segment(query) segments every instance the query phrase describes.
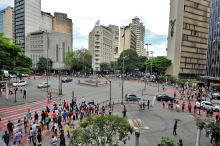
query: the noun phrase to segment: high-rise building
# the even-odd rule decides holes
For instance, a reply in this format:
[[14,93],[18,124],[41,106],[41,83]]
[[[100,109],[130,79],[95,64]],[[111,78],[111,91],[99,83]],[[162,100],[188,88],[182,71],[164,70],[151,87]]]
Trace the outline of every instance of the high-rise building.
[[[68,34],[70,35],[72,39],[71,43],[73,44],[73,26],[72,19],[69,19],[67,16],[67,14],[55,12],[54,14],[53,21],[53,30],[58,31],[63,33]],[[71,51],[72,49],[72,44],[71,46]]]
[[[125,31],[124,30],[125,26],[122,26],[120,30],[120,47],[119,54],[120,54],[124,51],[122,50],[131,49],[135,51],[136,51],[136,44],[137,38],[133,31],[131,30],[129,26],[127,27]],[[125,32],[125,36],[124,34]]]
[[21,0],[15,0],[14,3],[15,9],[14,14],[15,12],[15,43],[21,47],[23,53],[25,53],[25,35],[26,37],[28,33],[36,31],[40,31],[45,30],[49,31],[52,30],[52,20],[53,16],[49,13],[43,12],[41,12],[41,0],[27,0],[29,1]]
[[118,51],[119,47],[119,27],[115,25],[108,25],[109,30],[114,34],[115,38],[115,46],[114,44],[115,49],[115,53],[118,54],[119,50]]
[[220,1],[218,0],[211,0],[210,5],[210,13],[209,30],[208,48],[207,53],[206,70],[206,76],[216,77],[220,77],[220,46],[219,42],[220,32],[220,19],[219,21],[220,15]]
[[144,48],[145,31],[145,26],[143,26],[143,23],[141,23],[139,18],[136,16],[133,20],[132,18],[132,23],[129,24],[130,28],[132,31],[136,36],[136,51],[139,56],[146,56],[146,50]]
[[115,43],[115,38],[114,34],[110,31],[108,27],[102,26],[94,26],[93,30],[89,33],[89,38],[88,47],[91,53],[92,57],[92,67],[94,71],[100,71],[100,63],[104,62],[108,62],[109,63],[112,61],[114,61]]
[[62,71],[66,71],[68,67],[65,67],[64,63],[65,53],[71,51],[71,44],[72,46],[71,40],[71,36],[67,34],[56,31],[51,30],[48,35],[48,41],[47,38],[47,34],[43,31],[39,31],[28,33],[28,34],[25,39],[26,39],[26,50],[30,50],[31,51],[26,51],[26,54],[25,55],[29,57],[33,60],[33,64],[32,69],[35,70],[37,69],[37,65],[36,65],[39,60],[40,57],[47,57],[47,40],[48,42],[48,58],[51,58],[53,62],[53,66],[51,67],[50,68],[51,72],[56,73],[61,70]]
[[0,33],[4,33],[4,37],[10,38],[14,38],[14,30],[15,32],[14,28],[15,30],[14,25],[14,8],[12,7],[7,7],[7,8],[0,11]]
[[197,75],[205,75],[206,61],[207,48],[208,38],[209,21],[210,7],[210,0],[171,0],[170,5],[169,31],[168,35],[168,39],[167,58],[172,60],[172,65],[167,68],[166,75],[174,75],[179,78],[191,78]]

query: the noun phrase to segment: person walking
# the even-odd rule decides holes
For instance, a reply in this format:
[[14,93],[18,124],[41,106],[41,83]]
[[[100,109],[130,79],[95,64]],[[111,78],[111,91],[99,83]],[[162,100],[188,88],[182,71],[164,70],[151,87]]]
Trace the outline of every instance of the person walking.
[[21,143],[22,137],[21,131],[20,133],[17,129],[17,134],[16,132],[15,137],[16,143],[17,143],[21,146],[22,146],[22,141]]
[[171,101],[169,99],[168,104],[168,110],[170,107]]
[[213,98],[212,93],[210,97],[210,102],[211,102]]
[[33,145],[35,145],[34,138],[34,130],[33,132],[32,127],[30,127],[30,137],[29,142],[30,144],[32,139]]
[[63,125],[61,125],[62,119],[61,113],[60,112],[58,115],[58,127]]
[[206,117],[208,117],[210,112],[210,110],[208,106],[207,109],[206,113],[207,113]]
[[27,115],[28,121],[31,127],[31,121],[32,119],[30,109],[28,109]]
[[123,113],[123,118],[125,118],[125,116],[127,120],[127,116],[126,113],[127,111],[125,106],[124,104],[124,109],[122,113]]
[[182,105],[182,112],[184,112],[185,104],[185,102],[183,102]]
[[171,101],[170,105],[172,112],[173,110],[173,102]]
[[5,131],[5,133],[2,137],[3,141],[5,142],[6,146],[9,146],[10,136],[9,132],[8,134],[7,131]]
[[142,109],[142,101],[140,99],[139,102],[140,109]]
[[9,90],[9,94],[13,94],[12,89],[12,87],[10,87]]
[[210,112],[210,117],[213,117],[213,107]]
[[177,127],[177,121],[175,121],[173,128],[173,135],[177,135],[176,131]]
[[194,106],[194,113],[196,113],[197,107],[196,103]]
[[26,89],[24,89],[23,92],[23,98],[27,99],[26,98]]
[[47,115],[45,119],[46,121],[47,128],[49,131],[49,127],[50,119],[48,115]]
[[143,100],[143,110],[145,110],[145,100]]
[[22,133],[23,126],[22,128],[23,124],[21,120],[18,120],[18,125],[17,123],[18,128],[18,132],[21,132]]
[[71,126],[68,122],[67,131],[67,137],[71,136],[70,135],[69,133],[71,129]]
[[50,94],[48,92],[47,96],[48,102],[49,103],[50,98]]
[[82,98],[82,104],[85,104],[85,99],[83,95]]
[[35,116],[34,114],[35,119],[35,123],[38,124],[38,115],[36,111],[35,112]]
[[165,88],[165,85],[163,85],[163,92]]
[[189,110],[189,113],[191,113],[191,102],[188,106]]
[[176,98],[176,90],[174,93],[174,98]]
[[77,100],[75,96],[74,101],[74,105],[76,105]]
[[148,99],[147,105],[149,110],[150,101]]
[[50,95],[50,100],[51,102],[52,93],[51,95],[51,91],[49,95]]
[[13,139],[13,134],[14,125],[10,120],[10,118],[8,121],[7,128],[9,132],[10,135],[11,133]]
[[165,108],[165,101],[163,101],[163,108]]
[[41,122],[45,121],[44,122],[44,126],[46,124],[45,120],[46,114],[45,115],[44,111],[43,109],[41,116]]

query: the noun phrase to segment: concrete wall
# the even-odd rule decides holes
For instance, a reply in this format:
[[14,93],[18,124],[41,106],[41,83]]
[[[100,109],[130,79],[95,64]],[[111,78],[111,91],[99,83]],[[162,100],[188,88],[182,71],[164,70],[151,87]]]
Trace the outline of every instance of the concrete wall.
[[48,31],[52,30],[52,22],[53,16],[47,13],[41,12],[41,19],[40,30],[48,30]]

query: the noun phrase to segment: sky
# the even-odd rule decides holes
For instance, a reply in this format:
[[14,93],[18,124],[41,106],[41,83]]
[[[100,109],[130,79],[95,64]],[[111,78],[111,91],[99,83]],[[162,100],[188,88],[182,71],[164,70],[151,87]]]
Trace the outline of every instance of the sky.
[[[132,19],[136,16],[138,16],[145,27],[145,43],[151,43],[152,45],[148,47],[148,51],[154,51],[154,56],[166,56],[167,39],[168,35],[169,15],[169,10],[170,6],[169,4],[170,0],[137,0],[133,1],[123,0],[77,0],[41,0],[41,10],[47,12],[51,13],[52,15],[56,12],[66,13],[73,23],[73,40],[74,38],[73,48],[80,48],[78,47],[88,48],[88,37],[89,33],[94,27],[96,21],[100,20],[101,25],[107,25],[111,24],[121,26],[125,26],[132,22]],[[8,6],[14,6],[14,0],[0,0],[0,11]]]

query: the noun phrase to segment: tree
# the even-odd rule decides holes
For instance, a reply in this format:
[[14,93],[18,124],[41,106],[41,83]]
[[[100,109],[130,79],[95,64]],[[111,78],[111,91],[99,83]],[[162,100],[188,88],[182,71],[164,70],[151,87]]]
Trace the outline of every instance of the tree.
[[15,67],[12,71],[14,73],[25,74],[33,72],[33,71],[28,68],[24,68],[20,66],[19,67]]
[[[47,70],[47,58],[43,57],[40,57],[38,62],[37,63],[38,69],[42,72]],[[50,66],[51,69],[53,63],[52,59],[48,58],[48,70]]]
[[30,69],[32,66],[32,59],[26,56],[21,52],[18,52],[18,55],[16,61],[16,66],[21,66],[21,67]]
[[[170,62],[172,61],[163,57],[156,57],[158,58],[154,58],[147,61],[147,70],[150,71],[151,71],[151,63],[152,65],[152,73],[154,73],[154,72],[158,74],[158,75],[163,74],[165,74],[167,67],[171,65],[172,63]],[[141,65],[141,70],[146,70],[146,62]]]
[[165,81],[167,79],[163,76],[159,76],[159,80],[161,81]]
[[111,71],[112,70],[109,63],[107,62],[104,62],[100,63],[100,70],[103,71]]
[[168,137],[170,136],[164,137],[162,135],[161,145],[170,146],[176,146],[175,141],[173,137]]
[[[0,68],[5,68],[3,69],[12,70],[16,65],[17,67],[17,59],[21,60],[18,58],[21,57],[18,53],[22,53],[21,50],[21,48],[13,43],[11,43],[11,40],[13,39],[5,38],[3,33],[0,33]],[[22,65],[20,66],[25,67],[27,66],[23,66]],[[25,64],[27,63],[22,63]]]
[[117,63],[118,61],[118,66],[116,68],[120,70],[124,69],[123,68],[123,53],[124,51],[124,68],[125,72],[132,71],[130,72],[134,71],[138,64],[137,65],[138,61],[139,61],[137,52],[133,50],[129,49],[125,50],[119,55],[121,56],[119,57]]
[[176,76],[169,76],[168,79],[171,83],[175,83],[177,79]]
[[79,123],[79,127],[71,131],[69,140],[72,145],[79,143],[77,142],[82,142],[82,144],[86,144],[86,145],[90,144],[95,145],[101,145],[103,146],[107,144],[110,145],[122,143],[125,144],[127,140],[130,140],[130,135],[129,137],[128,133],[132,134],[133,132],[133,127],[122,117],[117,116],[119,115],[113,116],[106,114],[107,115],[102,115],[98,116],[94,115],[88,115],[90,116]]

